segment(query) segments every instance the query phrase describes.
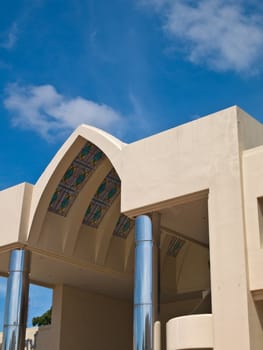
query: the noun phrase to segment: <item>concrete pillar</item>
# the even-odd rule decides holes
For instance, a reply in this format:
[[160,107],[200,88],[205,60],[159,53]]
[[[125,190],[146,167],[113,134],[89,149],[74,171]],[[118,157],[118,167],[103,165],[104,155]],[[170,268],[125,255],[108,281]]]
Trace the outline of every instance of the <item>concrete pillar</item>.
[[9,270],[9,275],[7,285],[7,289],[4,322],[4,329],[2,350],[24,350],[25,342],[25,336],[27,317],[28,297],[30,264],[31,256],[31,252],[23,249],[16,249],[11,251],[10,255]]
[[153,314],[154,310],[153,303],[153,244],[152,223],[150,217],[143,215],[136,218],[135,235],[135,265],[134,288],[134,317],[133,340],[133,350],[153,350]]

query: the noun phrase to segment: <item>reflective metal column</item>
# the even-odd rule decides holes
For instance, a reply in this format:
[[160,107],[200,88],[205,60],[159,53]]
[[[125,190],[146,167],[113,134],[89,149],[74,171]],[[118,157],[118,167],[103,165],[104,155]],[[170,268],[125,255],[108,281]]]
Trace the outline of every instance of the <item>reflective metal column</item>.
[[133,342],[133,350],[153,350],[153,250],[152,227],[151,219],[147,216],[143,215],[136,218],[135,241],[136,244],[135,249],[135,256],[134,297],[134,319]]
[[155,212],[151,216],[152,220],[153,242],[153,320],[154,324],[153,331],[153,350],[161,350],[161,334],[160,311],[160,232],[160,225],[161,217],[159,213]]
[[20,249],[16,249],[10,252],[9,275],[7,285],[7,289],[4,322],[4,329],[2,350],[24,350],[25,342],[25,334],[27,318],[28,294],[29,283],[30,261],[31,255],[30,251]]

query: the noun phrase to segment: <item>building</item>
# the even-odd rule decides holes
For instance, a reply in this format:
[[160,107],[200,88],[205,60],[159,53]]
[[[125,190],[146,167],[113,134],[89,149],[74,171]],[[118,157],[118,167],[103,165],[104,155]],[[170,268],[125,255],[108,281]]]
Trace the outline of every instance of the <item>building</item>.
[[25,183],[0,191],[1,232],[0,237],[0,270],[2,274],[10,273],[7,305],[4,350],[22,349],[20,334],[23,336],[28,274],[33,282],[54,287],[52,326],[45,332],[49,350],[88,349],[96,350],[151,349],[169,349],[260,350],[263,345],[262,319],[263,315],[263,198],[263,126],[236,106],[127,145],[101,130],[84,125],[75,130],[55,156],[35,185]]
[[[33,328],[28,328],[26,329],[25,340],[25,350],[32,350],[36,349],[36,339],[38,336],[39,331],[37,327],[31,327]],[[43,333],[44,342],[43,345],[41,343],[41,338],[40,341],[38,342],[39,344],[39,348],[44,345],[45,343],[46,345],[46,340],[44,334],[46,333],[42,332],[50,327],[48,326],[47,326],[42,329],[41,330],[41,337]],[[4,333],[0,332],[0,350],[2,350],[2,346],[3,334]]]

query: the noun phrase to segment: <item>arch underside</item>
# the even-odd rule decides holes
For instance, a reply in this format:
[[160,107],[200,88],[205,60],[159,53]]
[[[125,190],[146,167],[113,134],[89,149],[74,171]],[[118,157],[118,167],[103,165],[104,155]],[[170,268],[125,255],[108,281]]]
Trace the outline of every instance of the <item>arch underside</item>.
[[[50,182],[47,186],[52,186],[46,205],[46,212],[36,240],[31,244],[38,248],[70,259],[75,264],[91,270],[103,271],[112,276],[116,273],[131,286],[133,279],[134,251],[134,219],[120,212],[121,190],[121,179],[111,162],[104,152],[90,141],[85,141],[79,147],[63,172],[55,183]],[[202,259],[206,265],[208,250],[183,236],[174,230],[168,230],[176,224],[174,228],[181,226],[182,232],[186,228],[185,224],[189,210],[197,216],[206,211],[206,201],[202,200],[191,205],[183,206],[177,209],[164,210],[160,212],[161,218],[160,231],[161,235],[160,246],[161,250],[160,263],[160,269],[165,283],[163,296],[165,300],[169,300],[176,294],[204,288],[207,284],[206,278],[199,286],[189,286],[181,275],[188,276],[191,272],[185,259],[190,257],[194,264],[193,255],[198,262]],[[177,271],[173,279],[167,277],[172,271]],[[206,224],[200,228],[200,232],[206,231]],[[181,214],[185,211],[185,217]]]
[[134,220],[120,213],[121,179],[104,152],[88,140],[81,148],[57,184],[49,202],[45,218],[38,237],[37,246],[69,256],[73,256],[78,260],[84,260],[92,264],[105,265],[110,268],[123,272],[127,270],[127,264],[131,250],[131,233],[134,229]]

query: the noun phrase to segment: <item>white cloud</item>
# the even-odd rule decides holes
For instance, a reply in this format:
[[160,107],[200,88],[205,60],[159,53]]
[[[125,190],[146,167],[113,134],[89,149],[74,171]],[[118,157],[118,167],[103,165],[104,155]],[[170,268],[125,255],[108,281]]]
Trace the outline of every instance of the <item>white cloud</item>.
[[17,84],[9,84],[6,89],[6,97],[4,100],[4,106],[10,113],[13,125],[19,127],[33,130],[45,138],[51,140],[53,135],[62,136],[83,123],[98,127],[110,131],[121,130],[125,119],[116,111],[107,105],[94,102],[81,97],[72,98],[68,98],[58,93],[52,85],[30,86],[21,86]]
[[230,70],[249,73],[255,71],[255,66],[263,55],[263,29],[262,20],[259,16],[256,7],[250,9],[246,8],[247,2],[240,0],[201,0],[197,1],[185,0],[140,0],[140,2],[149,6],[162,16],[164,23],[164,29],[171,37],[174,41],[174,47],[179,45],[185,50],[188,60],[197,64],[205,64],[214,69],[223,71]]
[[9,29],[9,30],[2,34],[1,36],[4,37],[1,41],[0,43],[0,47],[4,48],[5,49],[11,49],[15,46],[17,39],[18,29],[17,24],[18,23],[14,22]]

